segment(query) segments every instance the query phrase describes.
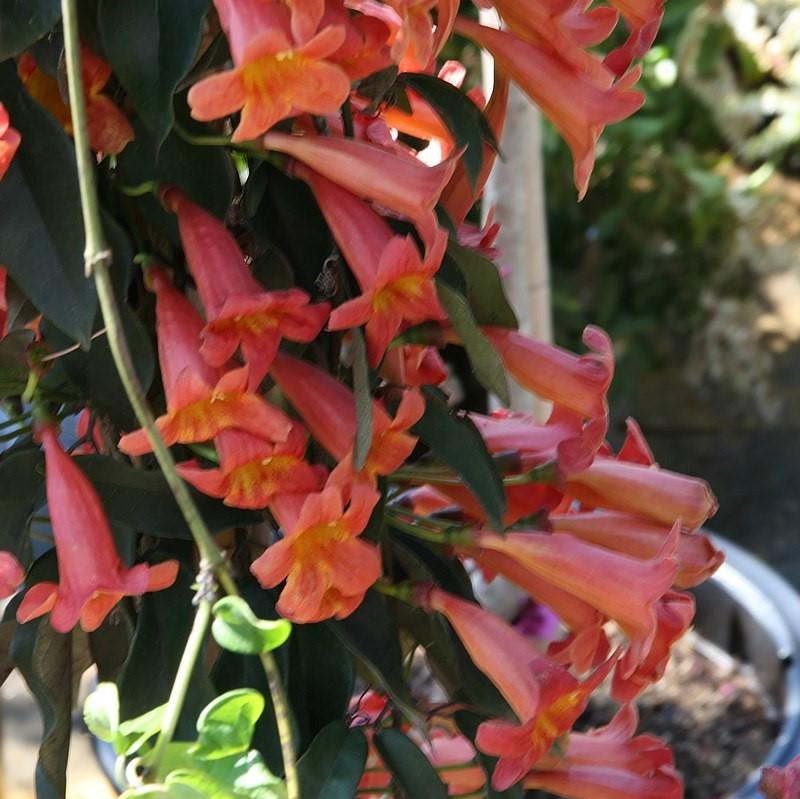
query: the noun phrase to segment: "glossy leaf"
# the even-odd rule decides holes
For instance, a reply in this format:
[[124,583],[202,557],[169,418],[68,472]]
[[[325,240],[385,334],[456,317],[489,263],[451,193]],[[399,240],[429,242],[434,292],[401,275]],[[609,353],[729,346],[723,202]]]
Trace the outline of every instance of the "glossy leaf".
[[472,369],[479,382],[490,392],[496,395],[506,407],[510,404],[510,398],[508,384],[504,366],[501,358],[489,340],[480,329],[464,297],[441,281],[437,285],[439,299],[455,331],[458,335],[469,358]]
[[240,754],[249,749],[256,723],[264,711],[265,705],[264,697],[257,691],[245,688],[228,692],[212,701],[201,713],[197,722],[199,737],[196,746],[190,750],[190,754],[205,760],[213,760]]
[[271,651],[283,645],[287,641],[292,630],[292,624],[285,619],[271,620],[262,620],[255,615],[245,600],[240,597],[227,596],[216,602],[213,609],[214,617],[212,632],[217,643],[224,648],[240,654],[256,655]]
[[465,147],[463,162],[468,179],[474,186],[483,165],[483,145],[485,141],[496,150],[498,146],[493,132],[482,111],[462,90],[435,76],[422,73],[401,73],[397,79],[398,83],[407,87],[419,95],[434,109],[450,132],[457,147]]
[[446,259],[452,261],[463,276],[466,286],[466,297],[476,321],[480,325],[496,326],[517,329],[519,325],[516,315],[506,296],[499,270],[495,264],[475,250],[451,240],[448,245]]
[[97,304],[93,281],[85,279],[83,257],[84,237],[74,153],[72,143],[57,122],[24,91],[17,76],[14,61],[0,63],[0,96],[22,137],[22,142],[8,172],[0,183],[0,262],[35,306],[73,340],[88,344]]
[[506,508],[506,500],[502,480],[481,436],[474,424],[466,417],[450,413],[446,405],[428,391],[426,403],[426,412],[413,428],[413,432],[429,447],[433,455],[459,474],[483,507],[491,524],[498,530],[502,530],[502,517]]
[[27,330],[13,330],[0,340],[0,399],[5,399],[9,397],[18,396],[24,391],[27,381],[29,370],[27,351],[34,338],[33,332]]
[[[108,456],[88,455],[77,457],[77,462],[98,491],[109,519],[113,525],[130,530],[140,531],[156,537],[190,540],[190,532],[169,488],[160,472],[137,469]],[[237,526],[253,523],[258,517],[255,513],[227,507],[221,502],[193,492],[194,497],[205,520],[212,532],[217,532]]]
[[424,797],[428,799],[446,799],[448,795],[447,788],[430,762],[418,747],[405,734],[394,728],[378,731],[374,737],[375,746],[383,761],[407,797]]
[[60,0],[0,0],[0,62],[17,55],[46,34],[59,20],[61,16]]
[[25,562],[28,558],[29,549],[28,523],[31,516],[44,501],[44,474],[43,457],[40,451],[31,449],[7,455],[0,462],[0,549],[10,551]]
[[119,736],[117,740],[118,754],[129,756],[137,753],[146,742],[156,736],[161,729],[166,708],[166,704],[162,704],[138,716],[121,723],[118,728]]
[[368,751],[367,742],[363,731],[358,728],[348,728],[343,721],[333,721],[321,730],[298,763],[301,796],[310,799],[352,799],[364,770]]
[[154,136],[158,149],[173,123],[173,95],[179,82],[190,69],[199,48],[203,20],[209,6],[208,0],[138,0],[132,3],[115,0],[100,0],[98,11],[99,26],[106,54],[118,78],[127,91],[129,98]]
[[97,738],[106,742],[113,742],[117,735],[119,727],[119,697],[116,684],[108,682],[98,683],[94,691],[86,698],[83,709],[83,719],[90,732]]

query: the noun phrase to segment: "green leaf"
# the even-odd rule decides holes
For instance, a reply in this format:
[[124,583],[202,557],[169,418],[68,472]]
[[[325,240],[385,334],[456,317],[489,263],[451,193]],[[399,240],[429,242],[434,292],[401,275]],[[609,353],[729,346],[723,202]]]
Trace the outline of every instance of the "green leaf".
[[162,144],[174,121],[172,98],[178,84],[190,69],[199,48],[203,20],[210,4],[207,0],[138,0],[134,2],[119,2],[115,0],[100,0],[98,11],[99,26],[104,48],[111,65],[128,94],[131,101],[154,136],[157,147]]
[[[118,174],[121,185],[134,187],[151,182],[174,185],[183,189],[192,200],[220,218],[224,217],[230,206],[234,188],[234,171],[224,148],[199,146],[188,143],[174,132],[167,136],[159,151],[154,140],[140,121],[136,120],[134,124],[135,138],[118,157]],[[152,195],[146,195],[135,200],[147,213],[148,217],[168,226],[177,234],[177,226],[174,216],[166,211]]]
[[[109,519],[113,525],[135,531],[140,531],[156,537],[191,540],[191,535],[186,523],[162,474],[157,471],[146,471],[129,466],[108,456],[88,455],[76,458],[78,464],[98,491]],[[206,522],[213,533],[234,527],[251,524],[259,518],[256,513],[227,507],[223,503],[193,491],[193,495]],[[3,495],[0,487],[0,502]]]
[[462,274],[466,282],[466,296],[477,323],[481,325],[489,325],[517,329],[519,325],[516,315],[507,298],[497,266],[478,252],[451,240],[448,245],[446,258],[453,261]]
[[489,521],[496,530],[503,530],[502,518],[506,508],[506,499],[502,480],[478,430],[468,417],[451,414],[445,404],[431,393],[426,391],[426,412],[412,429],[429,448],[434,456],[461,475],[465,485],[476,497],[486,512]]
[[258,618],[243,598],[228,596],[217,601],[213,608],[214,618],[212,625],[212,633],[218,644],[224,648],[237,653],[253,655],[271,651],[283,645],[289,637],[292,629],[291,623],[284,619],[267,621]]
[[[73,698],[77,695],[79,677],[91,663],[88,651],[87,635],[78,629],[66,634],[54,632],[46,616],[18,626],[11,648],[12,659],[24,678],[40,709],[44,727],[35,774],[36,799],[64,799],[66,787],[66,769],[69,747]],[[33,568],[26,586],[44,579],[55,579],[55,558],[46,554]]]
[[511,402],[505,369],[501,358],[489,340],[479,328],[467,302],[464,297],[443,282],[438,281],[437,286],[438,297],[455,331],[460,338],[469,359],[473,372],[481,385],[499,398],[504,405],[508,406]]
[[97,300],[93,282],[84,277],[83,249],[84,237],[76,168],[72,142],[53,118],[27,95],[18,79],[14,61],[0,63],[0,95],[16,128],[22,136],[22,142],[8,172],[0,184],[0,260],[21,289],[38,309],[72,339],[87,346],[97,306]]
[[0,461],[0,549],[10,551],[23,561],[27,561],[29,550],[28,525],[30,517],[44,501],[44,470],[42,453],[37,450],[26,450],[8,455]]
[[380,684],[393,700],[411,719],[419,720],[419,714],[408,690],[403,669],[402,654],[399,642],[399,634],[393,618],[389,611],[386,600],[377,592],[370,590],[357,610],[345,619],[329,623],[330,628]]
[[496,151],[498,146],[493,132],[480,108],[462,91],[451,84],[435,76],[421,73],[401,73],[397,79],[398,83],[403,84],[423,98],[434,110],[451,133],[457,147],[466,147],[463,157],[463,163],[470,182],[474,187],[483,165],[483,145],[485,140]]
[[83,719],[90,732],[96,737],[105,742],[113,742],[117,736],[119,725],[119,697],[116,685],[110,682],[99,683],[91,694],[85,700],[83,711]]
[[407,797],[425,797],[425,799],[447,799],[448,791],[435,769],[419,748],[405,735],[397,729],[389,728],[376,733],[374,737],[375,747],[396,781]]
[[364,771],[368,750],[365,736],[361,728],[349,728],[340,720],[331,722],[317,735],[311,745],[298,762],[298,773],[300,784],[300,793],[303,799],[352,799]]
[[176,771],[169,775],[166,781],[167,795],[172,799],[238,799],[235,793],[221,784],[211,776],[201,771],[184,769]]
[[357,422],[357,429],[354,450],[354,466],[356,470],[361,470],[365,464],[372,443],[373,431],[373,410],[372,399],[369,382],[369,370],[363,333],[360,328],[353,328],[351,332],[354,358],[353,367],[353,381]]
[[210,776],[223,785],[231,787],[237,794],[258,799],[285,799],[285,789],[282,781],[270,772],[260,754],[256,750],[251,750],[245,754],[209,761],[202,763],[203,770]]
[[27,354],[28,349],[34,338],[34,334],[29,330],[18,329],[10,332],[0,342],[0,399],[21,395],[26,386],[29,369]]
[[287,689],[298,727],[298,749],[302,752],[324,726],[332,721],[344,718],[354,691],[355,673],[352,655],[330,628],[324,624],[302,624],[294,627],[290,642],[288,681]]
[[118,727],[119,736],[116,742],[117,754],[129,756],[138,752],[145,743],[159,733],[163,724],[163,720],[167,705],[162,704],[138,716],[123,722]]
[[228,692],[212,701],[201,713],[197,722],[199,737],[196,746],[191,749],[190,753],[204,760],[213,760],[239,754],[249,749],[256,723],[264,711],[265,705],[264,697],[256,690],[244,688]]
[[57,23],[61,16],[60,0],[0,0],[0,61],[4,61],[17,55],[41,38]]

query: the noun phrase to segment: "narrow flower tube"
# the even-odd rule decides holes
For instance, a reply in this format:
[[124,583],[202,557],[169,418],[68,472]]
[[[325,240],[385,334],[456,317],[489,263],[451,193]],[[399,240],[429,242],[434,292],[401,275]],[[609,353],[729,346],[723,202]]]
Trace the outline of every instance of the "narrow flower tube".
[[590,508],[598,507],[620,511],[638,516],[669,526],[679,520],[688,529],[693,530],[699,527],[716,512],[717,502],[707,483],[702,480],[655,467],[623,461],[609,457],[599,457],[584,471],[568,475],[565,484],[565,493]]
[[141,564],[128,568],[121,561],[114,544],[108,521],[96,491],[77,465],[61,448],[55,427],[47,426],[42,433],[45,455],[47,499],[58,561],[59,583],[40,582],[28,590],[17,611],[17,621],[26,622],[49,612],[51,624],[56,631],[66,633],[79,623],[88,633],[98,628],[111,610],[125,596],[136,596],[170,586],[176,578],[178,569],[177,561],[169,561],[153,566]]
[[524,40],[510,33],[483,26],[459,16],[455,29],[492,54],[500,68],[536,103],[564,137],[572,152],[575,164],[574,178],[580,199],[585,195],[595,160],[595,147],[605,125],[620,121],[631,115],[642,106],[644,98],[642,94],[629,90],[638,77],[638,73],[630,73],[615,84],[613,71],[609,70],[606,80],[600,81],[596,75],[588,75],[564,58],[560,53]]
[[598,328],[590,326],[584,330],[583,341],[591,351],[589,355],[579,356],[558,347],[540,342],[510,329],[488,327],[482,329],[501,356],[509,373],[521,386],[558,405],[571,410],[585,418],[596,418],[607,416],[606,394],[614,373],[614,359],[611,343],[606,333]]
[[[246,367],[226,372],[210,367],[200,354],[199,347],[203,321],[186,297],[174,288],[161,268],[152,268],[149,274],[156,297],[156,324],[160,367],[167,403],[167,413],[155,421],[166,445],[209,441],[225,429],[236,429],[273,441],[285,441],[290,432],[291,422],[283,412],[270,405],[261,397],[247,390],[249,375]],[[152,451],[152,444],[144,429],[121,436],[119,449],[128,455],[139,455]]]
[[495,685],[519,719],[525,721],[536,715],[540,696],[537,672],[554,668],[538,651],[531,642],[499,617],[476,604],[465,601],[438,588],[431,588],[419,599],[426,609],[439,612],[448,620],[469,654],[472,661]]
[[[550,514],[548,519],[554,531],[568,533],[590,543],[645,560],[656,556],[672,531],[669,527],[625,513],[610,511],[596,511],[579,513]],[[708,536],[698,533],[680,532],[676,555],[678,570],[674,584],[680,588],[689,588],[700,584],[710,577],[724,561],[724,554],[715,547]]]
[[297,519],[289,528],[284,537],[271,545],[251,566],[251,571],[263,587],[272,588],[286,580],[276,607],[282,616],[296,623],[311,623],[333,618],[342,619],[354,612],[361,603],[367,590],[381,575],[380,553],[376,547],[360,538],[380,497],[379,493],[358,484],[353,489],[346,511],[342,492],[336,487],[326,487],[322,492],[307,495]]
[[177,215],[182,245],[207,316],[207,324],[201,333],[203,357],[214,367],[224,367],[239,347],[249,368],[249,388],[254,391],[264,378],[282,338],[303,343],[314,341],[328,317],[329,307],[327,303],[311,304],[307,292],[295,288],[279,291],[265,291],[251,274],[240,249],[230,231],[217,219],[194,203],[180,190],[171,188],[162,194],[165,205]]
[[415,222],[424,241],[432,240],[437,224],[433,210],[457,163],[457,158],[451,158],[435,166],[427,166],[413,156],[369,142],[330,136],[293,135],[273,132],[263,138],[265,148],[286,153],[325,177],[359,197],[379,204]]
[[656,37],[663,17],[665,0],[610,0],[611,4],[622,14],[629,28],[629,36],[625,43],[610,53],[605,60],[605,64],[618,75],[622,75],[629,67],[633,59],[640,58],[648,51]]

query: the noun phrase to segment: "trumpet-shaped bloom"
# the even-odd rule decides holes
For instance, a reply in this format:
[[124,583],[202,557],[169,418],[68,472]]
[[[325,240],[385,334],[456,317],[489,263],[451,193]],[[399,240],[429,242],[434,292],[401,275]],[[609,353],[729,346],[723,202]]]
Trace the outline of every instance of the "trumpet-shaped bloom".
[[8,113],[4,106],[0,101],[0,181],[7,171],[18,148],[21,140],[21,136],[17,130],[10,126],[10,121]]
[[565,533],[546,534],[513,532],[502,537],[489,533],[479,534],[478,541],[479,548],[507,555],[529,571],[589,604],[605,616],[615,620],[629,638],[639,657],[648,652],[656,632],[656,603],[672,586],[678,568],[673,554],[677,545],[678,529],[674,528],[657,557],[644,561],[591,545]]
[[590,326],[584,330],[583,341],[591,351],[588,355],[579,356],[555,346],[540,342],[509,329],[488,327],[483,330],[500,354],[509,373],[521,386],[558,405],[571,410],[585,418],[606,417],[607,411],[606,394],[614,372],[614,359],[611,343],[606,333],[598,328]]
[[178,189],[168,189],[164,195],[165,204],[176,213],[185,254],[207,316],[207,324],[202,333],[201,354],[213,367],[220,367],[227,363],[239,347],[249,368],[250,388],[256,389],[267,372],[282,338],[304,343],[314,340],[324,324],[330,310],[327,303],[309,304],[309,294],[299,289],[266,292],[253,277],[233,236],[221,222],[194,203]]
[[447,369],[437,349],[415,345],[403,345],[387,352],[383,365],[382,373],[387,380],[399,386],[417,387],[425,385],[438,385],[448,378]]
[[555,742],[570,731],[578,718],[584,711],[591,695],[607,675],[614,663],[613,656],[594,671],[584,682],[580,682],[563,668],[552,666],[549,672],[540,676],[540,703],[535,716],[520,725],[501,720],[489,720],[479,726],[475,740],[477,748],[484,753],[498,758],[490,783],[495,790],[502,791],[521,781],[534,765],[545,757]]
[[351,80],[359,80],[391,66],[392,61],[388,44],[390,36],[390,29],[386,23],[375,17],[363,15],[350,15],[341,0],[326,3],[323,24],[342,27],[345,31],[345,38],[340,48],[329,59],[343,69]]
[[[551,514],[548,518],[554,532],[569,533],[583,540],[611,550],[628,554],[641,559],[649,559],[656,556],[671,532],[670,528],[641,518],[618,512],[595,511],[582,513]],[[676,556],[678,563],[678,571],[674,584],[680,588],[689,588],[700,584],[710,577],[724,561],[724,554],[715,547],[708,536],[697,533],[680,532]]]
[[321,489],[321,473],[304,460],[306,437],[303,431],[295,424],[285,442],[271,443],[247,433],[226,429],[214,440],[220,459],[220,469],[203,469],[194,462],[180,464],[177,468],[182,477],[200,491],[210,496],[220,498],[229,506],[250,509],[258,509],[268,507],[276,497],[282,494],[306,494]]
[[634,70],[615,83],[613,71],[606,69],[607,75],[588,74],[566,59],[559,51],[524,40],[511,33],[483,26],[459,16],[455,29],[491,53],[502,70],[536,103],[564,137],[572,152],[575,164],[574,178],[580,199],[585,195],[595,159],[595,147],[605,125],[620,121],[637,111],[643,103],[643,95],[629,89],[639,77]]
[[251,571],[264,588],[273,588],[286,579],[276,608],[282,616],[296,623],[311,623],[335,617],[341,619],[351,614],[361,603],[366,592],[381,575],[381,558],[377,548],[359,537],[363,531],[379,498],[378,493],[362,485],[355,485],[346,511],[342,492],[338,488],[329,486],[321,492],[308,495],[296,520],[278,517],[286,531],[285,537],[272,544],[251,566]]
[[628,26],[630,33],[629,37],[624,44],[610,53],[605,60],[605,64],[617,74],[622,75],[628,68],[633,59],[642,57],[651,46],[658,32],[664,12],[665,0],[610,0],[611,4],[622,14]]
[[423,259],[412,238],[394,235],[385,221],[359,198],[312,170],[301,167],[298,172],[310,185],[339,246],[363,291],[360,296],[341,305],[330,314],[329,329],[340,330],[365,324],[369,361],[374,367],[379,363],[391,341],[403,326],[444,319],[445,315],[439,303],[433,278],[440,266],[447,244],[447,234],[438,228]]
[[564,491],[587,507],[599,507],[621,511],[639,516],[670,526],[679,520],[689,529],[694,529],[702,525],[717,510],[717,502],[708,485],[705,481],[651,466],[622,461],[609,457],[597,457],[587,470],[567,475]]
[[0,551],[0,598],[6,598],[12,596],[17,590],[22,583],[25,577],[25,573],[21,565],[17,559],[12,553],[5,551]]
[[[203,321],[184,295],[173,287],[163,270],[155,268],[150,271],[153,287],[156,293],[156,325],[160,367],[167,403],[167,413],[156,420],[157,427],[167,445],[208,441],[224,430],[235,429],[274,441],[285,441],[290,432],[291,422],[284,413],[268,404],[263,398],[247,390],[248,372],[246,367],[224,373],[209,366],[200,354],[199,349]],[[123,435],[119,443],[120,450],[130,455],[137,455],[152,451],[152,444],[144,429]]]
[[309,33],[319,12],[318,2],[307,4],[291,2],[292,13],[282,3],[259,0],[244,0],[244,2],[217,2],[221,21],[229,41],[234,61],[233,69],[208,76],[192,86],[187,96],[193,118],[210,122],[241,110],[241,119],[231,138],[235,141],[254,139],[268,130],[279,121],[299,113],[330,114],[338,110],[350,92],[350,81],[345,71],[327,59],[339,49],[346,36],[342,27],[328,26],[308,39],[296,40],[294,33]]
[[646,688],[662,678],[669,660],[672,646],[683,636],[693,621],[695,612],[695,603],[692,594],[670,591],[665,594],[656,605],[657,629],[651,648],[644,658],[637,661],[637,653],[633,651],[626,652],[617,665],[612,683],[612,695],[617,702],[631,702]]
[[475,604],[458,598],[438,588],[431,588],[419,599],[425,608],[439,612],[448,620],[469,654],[474,664],[491,679],[519,719],[524,721],[534,716],[539,706],[540,692],[538,673],[556,668],[540,654],[530,641],[499,617]]
[[663,740],[651,735],[634,736],[638,720],[635,708],[631,705],[625,705],[607,726],[585,733],[574,733],[570,735],[563,758],[542,763],[526,776],[524,784],[527,789],[543,789],[571,799],[680,799],[683,795],[683,786],[680,778],[673,768],[673,755]]
[[96,491],[77,465],[61,448],[55,428],[47,426],[42,433],[45,454],[47,498],[58,562],[59,583],[40,582],[29,589],[17,611],[17,621],[26,622],[50,612],[50,621],[56,632],[69,632],[79,621],[83,630],[90,631],[97,629],[115,605],[125,596],[136,596],[170,586],[177,576],[178,564],[172,560],[153,566],[140,564],[128,569],[121,561],[115,547],[107,519]]
[[264,139],[264,147],[290,155],[326,178],[359,197],[379,204],[415,222],[424,241],[432,241],[437,225],[433,209],[456,166],[457,159],[449,159],[435,166],[427,166],[411,155],[401,151],[387,149],[371,142],[328,136],[269,133]]
[[800,795],[800,756],[793,759],[787,766],[782,768],[774,766],[765,767],[762,771],[762,776],[759,786],[766,799],[794,799]]
[[[90,145],[94,151],[105,154],[118,155],[134,137],[133,128],[122,110],[108,97],[101,93],[111,76],[111,68],[106,62],[83,45],[81,51],[81,70],[85,96]],[[68,133],[72,133],[71,111],[64,100],[57,80],[44,72],[39,68],[35,59],[30,53],[24,53],[18,63],[19,75],[29,94],[48,110]]]
[[[353,474],[352,455],[357,429],[355,402],[352,392],[326,372],[312,365],[279,353],[273,364],[271,375],[302,418],[311,434],[327,452],[340,462],[337,468],[337,481],[346,482]],[[424,413],[424,401],[419,393],[413,390],[405,392],[394,418],[390,417],[380,403],[373,402],[373,439],[362,473],[369,481],[376,475],[388,475],[399,467],[413,451],[417,438],[406,432]]]

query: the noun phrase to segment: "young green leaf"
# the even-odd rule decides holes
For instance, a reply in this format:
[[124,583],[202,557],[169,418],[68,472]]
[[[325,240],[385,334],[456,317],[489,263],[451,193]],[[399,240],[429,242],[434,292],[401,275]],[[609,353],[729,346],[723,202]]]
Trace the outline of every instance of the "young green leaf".
[[245,752],[249,749],[255,725],[265,708],[265,698],[257,691],[245,688],[228,692],[212,701],[201,713],[197,722],[199,737],[196,745],[189,752],[202,760],[215,760]]
[[118,754],[129,756],[139,751],[145,743],[156,735],[161,730],[166,704],[162,704],[141,715],[123,722],[117,727],[119,735],[115,744]]
[[418,747],[406,735],[393,727],[374,734],[374,742],[379,754],[406,796],[411,797],[425,797],[425,799],[446,799],[448,795],[447,789],[433,766]]
[[285,619],[273,620],[264,620],[257,618],[245,600],[240,597],[227,596],[221,599],[213,606],[214,620],[212,624],[212,634],[219,645],[226,649],[240,654],[255,655],[271,651],[283,645],[291,634],[291,623]]
[[84,704],[83,713],[84,722],[92,734],[99,739],[106,742],[113,742],[117,736],[119,725],[119,696],[115,683],[105,682],[99,684],[96,688],[87,698]]

